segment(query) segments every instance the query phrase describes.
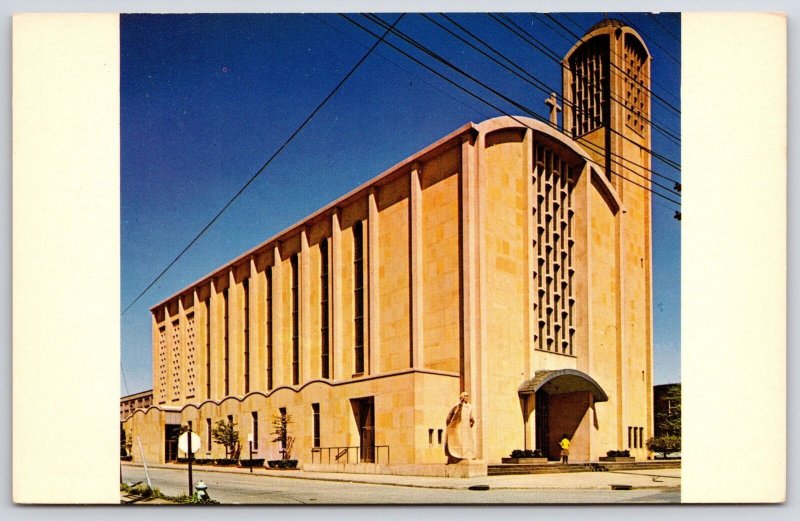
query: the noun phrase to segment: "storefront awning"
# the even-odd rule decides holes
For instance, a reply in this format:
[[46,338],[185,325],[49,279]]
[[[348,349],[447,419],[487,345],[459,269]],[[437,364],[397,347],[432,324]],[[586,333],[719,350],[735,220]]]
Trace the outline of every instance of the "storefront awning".
[[559,370],[553,370],[537,371],[532,379],[524,381],[518,388],[519,394],[533,394],[540,390],[544,390],[550,394],[559,394],[584,391],[592,392],[594,398],[594,402],[601,402],[608,401],[608,396],[596,381],[588,375],[580,371],[573,369],[561,369]]

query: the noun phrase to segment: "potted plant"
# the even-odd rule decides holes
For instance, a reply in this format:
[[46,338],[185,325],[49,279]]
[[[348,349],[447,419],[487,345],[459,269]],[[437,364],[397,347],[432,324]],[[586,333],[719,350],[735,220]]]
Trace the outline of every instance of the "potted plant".
[[269,467],[275,469],[291,469],[297,467],[298,460],[291,458],[294,441],[294,437],[289,435],[288,428],[289,424],[292,423],[291,416],[285,413],[273,415],[271,436],[273,436],[272,442],[281,442],[281,447],[280,452],[283,457],[279,460],[270,460],[267,462]]
[[235,428],[236,424],[231,421],[226,422],[220,419],[212,430],[212,438],[215,442],[224,446],[226,451],[226,458],[219,458],[215,460],[215,465],[235,465],[239,459],[240,447],[239,433]]
[[634,462],[635,458],[630,456],[629,450],[610,450],[605,457],[601,457],[599,458],[601,462]]
[[539,449],[533,450],[528,449],[524,450],[516,449],[511,452],[510,457],[506,457],[502,458],[502,464],[546,464],[548,460],[544,457]]

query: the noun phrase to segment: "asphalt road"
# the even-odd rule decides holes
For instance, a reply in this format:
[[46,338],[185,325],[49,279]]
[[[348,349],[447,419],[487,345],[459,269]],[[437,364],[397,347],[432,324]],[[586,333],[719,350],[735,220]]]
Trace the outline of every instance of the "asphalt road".
[[[192,475],[195,482],[202,480],[207,484],[210,497],[224,504],[300,504],[304,505],[363,504],[504,504],[593,503],[680,503],[680,493],[676,490],[642,490],[619,491],[600,489],[583,490],[569,489],[556,490],[532,489],[492,489],[485,491],[458,489],[429,488],[330,481],[196,471]],[[188,493],[188,477],[185,469],[150,469],[150,477],[153,485],[169,496]],[[130,482],[145,481],[144,469],[139,467],[122,466],[123,481]]]

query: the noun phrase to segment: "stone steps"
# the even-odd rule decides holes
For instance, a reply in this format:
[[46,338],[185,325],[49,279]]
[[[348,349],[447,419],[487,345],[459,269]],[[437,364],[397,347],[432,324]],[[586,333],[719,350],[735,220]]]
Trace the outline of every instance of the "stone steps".
[[611,462],[609,463],[580,463],[564,465],[555,462],[551,463],[534,465],[518,464],[510,464],[488,465],[488,475],[542,474],[581,472],[592,472],[598,465],[612,471],[643,470],[649,470],[669,468],[680,468],[680,460],[674,461],[653,461],[622,463]]

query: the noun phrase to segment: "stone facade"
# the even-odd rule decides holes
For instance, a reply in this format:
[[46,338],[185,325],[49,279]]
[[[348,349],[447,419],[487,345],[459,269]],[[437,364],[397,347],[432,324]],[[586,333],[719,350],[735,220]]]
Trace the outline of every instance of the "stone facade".
[[[640,173],[639,183],[648,186],[650,158],[639,146],[650,147],[648,86],[649,52],[633,29],[611,22],[596,25],[564,59],[564,131],[524,117],[500,117],[460,128],[152,308],[154,406],[127,419],[125,429],[141,438],[147,459],[160,462],[173,455],[165,438],[165,426],[191,422],[205,444],[196,457],[223,458],[225,449],[210,441],[209,426],[231,416],[244,439],[258,428],[254,458],[278,459],[281,445],[269,436],[271,417],[283,410],[293,418],[289,434],[295,437],[294,456],[305,469],[355,469],[373,465],[381,471],[446,475],[443,434],[448,411],[463,390],[470,393],[475,410],[478,463],[498,463],[514,449],[541,449],[550,459],[558,459],[558,442],[565,433],[572,438],[570,462],[596,461],[609,450],[623,450],[629,429],[640,429],[640,437],[652,436],[651,217],[649,192],[620,180],[621,165]],[[649,456],[642,446],[630,450],[639,461]],[[621,71],[639,70],[633,85]],[[608,97],[629,100],[610,104]],[[637,96],[626,94],[634,85]]]

